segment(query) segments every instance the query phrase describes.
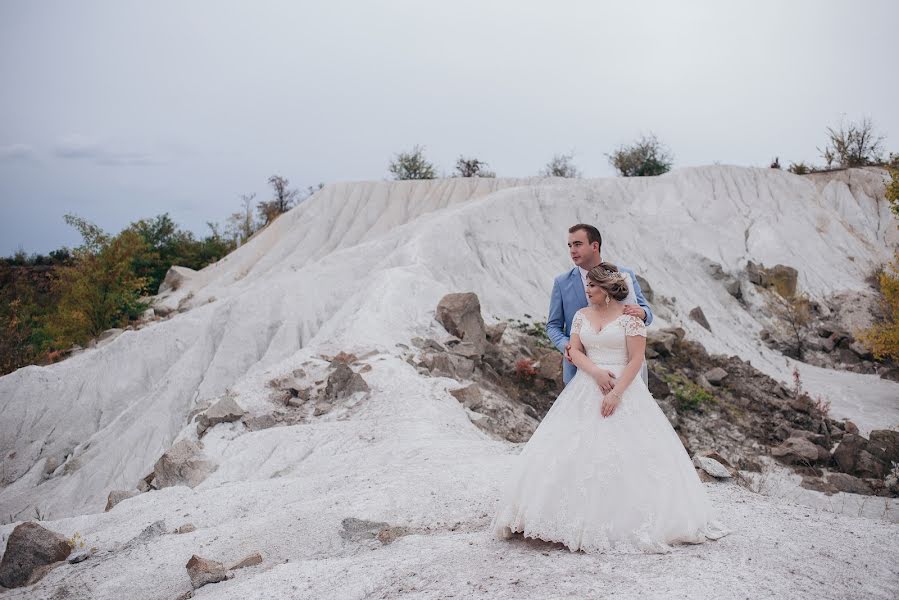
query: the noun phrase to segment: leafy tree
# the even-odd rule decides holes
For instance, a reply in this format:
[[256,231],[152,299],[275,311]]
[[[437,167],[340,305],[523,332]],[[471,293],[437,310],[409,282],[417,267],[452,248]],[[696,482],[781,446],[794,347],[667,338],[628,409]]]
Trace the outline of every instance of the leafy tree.
[[807,174],[812,171],[811,167],[804,162],[797,163],[791,163],[788,169],[788,171],[794,174],[801,175]]
[[395,180],[423,180],[436,178],[436,172],[433,164],[428,161],[424,156],[424,148],[416,144],[410,152],[403,152],[396,154],[393,160],[389,163],[388,170],[393,175]]
[[55,287],[60,299],[48,322],[48,329],[54,349],[64,348],[74,343],[83,343],[107,329],[124,325],[129,319],[137,317],[147,306],[139,299],[147,284],[146,278],[138,276],[134,270],[135,259],[147,251],[146,243],[137,232],[128,228],[113,238],[95,225],[79,217],[70,214],[65,216],[66,223],[78,229],[84,243],[73,251],[73,264],[61,267]]
[[580,178],[582,174],[573,163],[574,153],[567,154],[555,154],[540,173],[541,176],[546,177]]
[[474,177],[491,178],[495,178],[496,174],[486,169],[489,164],[476,158],[467,158],[461,155],[456,162],[454,176],[466,178]]
[[[864,331],[860,337],[861,341],[867,346],[878,359],[890,359],[899,362],[899,250],[894,254],[894,260],[890,268],[884,270],[878,277],[878,283],[882,298],[881,303],[883,318],[868,329]],[[891,180],[887,187],[885,196],[890,203],[892,212],[899,218],[899,169],[890,169]]]
[[845,168],[866,166],[880,163],[882,159],[883,144],[884,136],[876,134],[871,118],[865,117],[859,122],[841,122],[837,128],[829,127],[826,130],[828,138],[828,143],[823,150],[820,150],[829,168],[835,161],[841,167]]
[[622,177],[645,176],[656,176],[669,172],[673,164],[673,157],[668,149],[653,134],[644,136],[631,145],[622,145],[611,154],[607,155],[610,163]]

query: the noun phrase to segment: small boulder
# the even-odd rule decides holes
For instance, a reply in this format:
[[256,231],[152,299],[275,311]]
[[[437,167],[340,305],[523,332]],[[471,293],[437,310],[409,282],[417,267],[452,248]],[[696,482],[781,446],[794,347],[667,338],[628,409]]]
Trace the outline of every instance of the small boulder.
[[694,466],[700,468],[708,474],[717,479],[728,479],[732,477],[730,473],[725,466],[710,457],[697,455],[693,457],[693,462]]
[[171,266],[167,272],[163,281],[160,285],[158,292],[160,294],[165,294],[166,292],[175,291],[196,275],[197,271],[186,267],[178,266]]
[[467,408],[473,410],[477,410],[480,406],[482,402],[482,397],[480,387],[476,384],[472,384],[465,387],[452,390],[449,393]]
[[72,550],[72,545],[64,536],[49,530],[34,522],[26,522],[15,526],[7,541],[6,550],[0,563],[0,585],[9,588],[21,587],[33,583],[41,578],[56,564],[67,559]]
[[227,396],[214,404],[204,412],[199,415],[198,422],[198,434],[202,435],[208,429],[220,423],[239,421],[246,413],[237,403],[233,398]]
[[493,344],[499,344],[508,325],[508,322],[503,321],[486,327],[486,341]]
[[203,456],[201,446],[191,441],[186,439],[180,441],[167,451],[154,465],[154,486],[158,489],[178,485],[186,485],[192,488],[199,484],[211,473],[215,470],[215,465]]
[[654,292],[652,287],[646,279],[640,275],[636,275],[636,279],[645,299],[646,299],[648,303],[652,303],[654,299]]
[[701,308],[697,306],[692,309],[689,313],[690,318],[696,322],[709,331],[711,331],[710,325]]
[[772,456],[788,464],[811,464],[817,462],[819,458],[818,446],[806,439],[798,437],[791,437],[778,446],[772,449]]
[[875,430],[870,433],[866,450],[879,460],[883,461],[888,464],[894,463],[899,463],[899,431],[889,430]]
[[177,528],[172,532],[175,534],[183,534],[190,533],[196,530],[196,526],[191,523],[185,523]]
[[804,476],[800,484],[802,488],[820,492],[830,495],[839,491],[835,486],[821,478],[812,476]]
[[257,565],[263,563],[263,558],[260,553],[256,552],[236,562],[227,568],[230,570],[234,570],[248,567]]
[[851,475],[844,473],[830,473],[827,477],[827,482],[839,491],[844,492],[865,495],[871,495],[874,493],[872,489],[867,483],[860,479]]
[[664,329],[658,330],[650,329],[647,334],[647,348],[653,350],[658,356],[665,357],[670,356],[673,352],[674,347],[678,340],[677,336],[672,329]]
[[867,440],[857,434],[847,433],[843,437],[839,444],[834,450],[833,457],[840,470],[844,472],[850,473],[855,470],[859,456],[867,448]]
[[107,512],[120,502],[124,500],[138,495],[140,492],[136,490],[114,490],[109,493],[107,503],[104,512]]
[[733,279],[725,283],[725,288],[728,293],[733,297],[738,300],[742,299],[742,289],[741,282],[737,279]]
[[716,367],[704,373],[705,379],[711,384],[715,386],[720,386],[728,375],[727,371],[719,367]]
[[481,312],[480,302],[476,294],[470,293],[453,293],[445,295],[438,304],[436,312],[436,318],[449,333],[473,345],[482,355],[486,344],[486,329]]
[[432,375],[447,377],[461,381],[470,378],[474,371],[474,361],[470,359],[460,356],[446,353],[427,354],[422,359],[422,363]]
[[112,328],[106,330],[99,335],[96,340],[97,345],[100,345],[106,342],[108,342],[122,334],[124,330],[120,328]]
[[227,571],[222,563],[213,560],[205,559],[194,554],[186,565],[186,567],[193,589],[197,589],[207,584],[220,582],[227,579]]
[[314,416],[321,416],[329,412],[333,409],[333,405],[331,403],[323,401],[316,403],[313,413]]
[[329,375],[325,389],[324,398],[330,401],[339,400],[348,397],[357,392],[368,392],[370,388],[361,375],[354,372],[346,363],[336,363],[334,371]]

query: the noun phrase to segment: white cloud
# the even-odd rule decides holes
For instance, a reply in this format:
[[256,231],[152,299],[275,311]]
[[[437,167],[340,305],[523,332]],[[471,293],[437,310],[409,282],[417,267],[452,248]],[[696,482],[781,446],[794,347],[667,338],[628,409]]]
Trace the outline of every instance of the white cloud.
[[0,146],[0,161],[29,161],[36,160],[37,155],[33,147],[25,144],[14,144],[6,146]]

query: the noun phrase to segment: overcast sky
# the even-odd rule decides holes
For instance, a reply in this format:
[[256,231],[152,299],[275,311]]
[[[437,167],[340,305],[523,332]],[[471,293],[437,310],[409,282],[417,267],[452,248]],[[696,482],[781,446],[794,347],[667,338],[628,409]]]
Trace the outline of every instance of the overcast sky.
[[676,167],[720,163],[765,167],[776,154],[785,166],[791,161],[820,161],[816,147],[825,145],[825,126],[870,115],[891,150],[899,150],[899,78],[895,74],[895,25],[899,20],[899,1],[546,1],[371,1],[71,1],[3,0],[0,4],[0,256],[16,251],[41,252],[80,242],[77,234],[62,222],[71,211],[115,233],[134,220],[167,212],[181,225],[203,234],[205,221],[222,221],[239,206],[239,194],[254,192],[265,199],[268,175],[279,173],[301,188],[324,181],[385,179],[391,155],[420,143],[441,172],[449,174],[458,154],[473,155],[487,161],[500,176],[534,176],[555,153],[574,152],[576,164],[588,178],[613,175],[604,153],[652,131],[674,151]]

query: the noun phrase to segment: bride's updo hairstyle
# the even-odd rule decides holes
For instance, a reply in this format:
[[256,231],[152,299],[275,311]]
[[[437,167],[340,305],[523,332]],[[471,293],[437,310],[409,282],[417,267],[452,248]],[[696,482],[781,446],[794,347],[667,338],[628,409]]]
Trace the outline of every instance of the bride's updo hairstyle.
[[603,289],[612,298],[618,301],[622,301],[627,297],[629,290],[626,280],[626,275],[618,270],[617,266],[611,263],[603,262],[587,272],[587,278]]

